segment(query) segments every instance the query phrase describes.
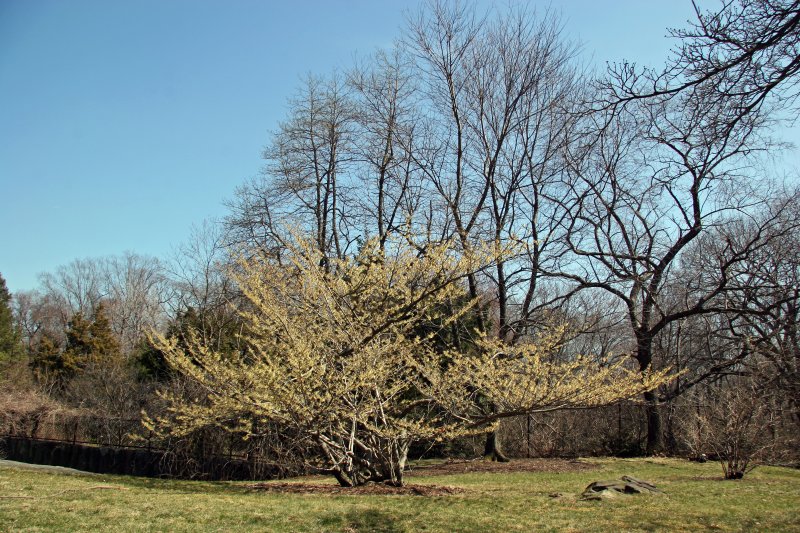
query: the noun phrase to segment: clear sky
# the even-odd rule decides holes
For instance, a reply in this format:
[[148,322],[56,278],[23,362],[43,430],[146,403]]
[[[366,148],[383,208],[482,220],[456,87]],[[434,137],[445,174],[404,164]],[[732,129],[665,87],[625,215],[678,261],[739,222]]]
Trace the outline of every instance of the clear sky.
[[[38,273],[51,270],[74,259],[118,254],[127,250],[163,258],[188,236],[191,224],[226,214],[223,202],[244,179],[258,174],[262,164],[259,153],[286,110],[286,100],[306,73],[326,74],[335,68],[346,69],[355,57],[389,45],[399,36],[405,11],[418,9],[414,0],[0,0],[0,270],[12,292],[36,287]],[[661,65],[672,42],[665,38],[665,27],[682,27],[693,14],[690,0],[531,0],[533,6],[561,11],[567,37],[581,42],[586,63],[626,60]]]

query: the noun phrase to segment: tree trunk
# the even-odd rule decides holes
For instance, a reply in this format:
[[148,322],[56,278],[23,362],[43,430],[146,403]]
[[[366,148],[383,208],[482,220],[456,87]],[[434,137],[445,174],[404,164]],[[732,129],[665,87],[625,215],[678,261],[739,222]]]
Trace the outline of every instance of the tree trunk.
[[674,401],[669,401],[667,405],[667,415],[665,435],[665,449],[668,455],[674,455],[677,451],[679,447],[678,438],[676,434],[675,420],[677,407],[676,407]]
[[484,459],[487,460],[501,462],[509,462],[509,458],[503,454],[499,435],[497,431],[494,431],[487,434],[484,451]]
[[335,468],[332,473],[341,487],[349,488],[354,486],[354,483],[350,477],[346,474],[339,468]]
[[396,464],[391,466],[391,470],[390,474],[386,483],[398,487],[402,487],[404,484],[404,465],[400,464]]
[[400,487],[404,486],[404,472],[410,446],[410,442],[406,441],[398,440],[391,445],[390,460],[384,466],[384,470],[386,474],[386,478],[385,483],[395,486]]
[[[663,452],[663,423],[658,404],[658,397],[656,391],[649,391],[644,393],[647,434],[645,451],[648,456]],[[641,373],[644,373],[650,369],[652,361],[652,337],[649,333],[639,332],[637,335],[637,349],[636,358],[639,364]]]
[[664,448],[663,437],[663,423],[661,414],[658,403],[657,394],[653,391],[643,393],[646,404],[647,435],[645,451],[647,455],[654,455],[662,452]]

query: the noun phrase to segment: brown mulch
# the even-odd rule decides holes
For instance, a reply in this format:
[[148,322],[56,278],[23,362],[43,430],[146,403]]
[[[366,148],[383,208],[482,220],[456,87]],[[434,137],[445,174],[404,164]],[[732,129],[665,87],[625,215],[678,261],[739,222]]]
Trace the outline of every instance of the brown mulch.
[[[598,468],[596,464],[577,460],[555,459],[515,459],[510,462],[504,463],[476,459],[472,460],[451,461],[423,466],[412,466],[406,474],[410,478],[469,473],[500,473],[539,472],[560,473],[592,470]],[[296,482],[269,482],[246,485],[247,489],[261,492],[295,494],[366,495],[400,495],[443,496],[467,493],[466,489],[451,486],[407,484],[401,488],[381,483],[371,483],[358,487],[347,488],[332,484]]]
[[259,483],[247,486],[248,489],[264,492],[276,493],[305,494],[362,495],[404,495],[437,496],[460,494],[467,490],[456,487],[431,485],[417,485],[407,484],[401,488],[381,483],[370,483],[363,486],[348,488],[332,484],[288,483]]
[[593,470],[598,467],[593,463],[576,460],[540,458],[536,459],[514,459],[509,462],[494,462],[481,459],[457,461],[451,461],[430,465],[412,467],[409,476],[426,476],[471,473],[507,473],[538,472],[561,473]]

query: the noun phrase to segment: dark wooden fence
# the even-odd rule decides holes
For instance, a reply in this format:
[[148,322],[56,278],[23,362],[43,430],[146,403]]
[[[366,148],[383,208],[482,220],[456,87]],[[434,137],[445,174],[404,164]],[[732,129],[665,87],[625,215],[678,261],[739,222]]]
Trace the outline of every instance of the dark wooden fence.
[[78,442],[7,435],[0,438],[0,455],[10,460],[39,464],[61,466],[89,472],[154,477],[168,477],[188,479],[223,480],[257,480],[270,479],[282,476],[279,469],[263,461],[251,460],[245,457],[212,455],[204,457],[188,457],[166,450],[132,446],[101,446]]

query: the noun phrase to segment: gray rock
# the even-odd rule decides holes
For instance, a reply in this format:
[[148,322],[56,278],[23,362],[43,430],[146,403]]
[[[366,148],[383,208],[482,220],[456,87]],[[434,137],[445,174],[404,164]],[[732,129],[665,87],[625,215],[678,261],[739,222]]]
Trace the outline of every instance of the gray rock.
[[662,492],[656,486],[651,483],[628,476],[624,476],[619,480],[606,480],[593,482],[585,489],[581,495],[581,500],[600,500],[605,498],[614,497],[620,494],[635,494],[650,493],[661,494]]

